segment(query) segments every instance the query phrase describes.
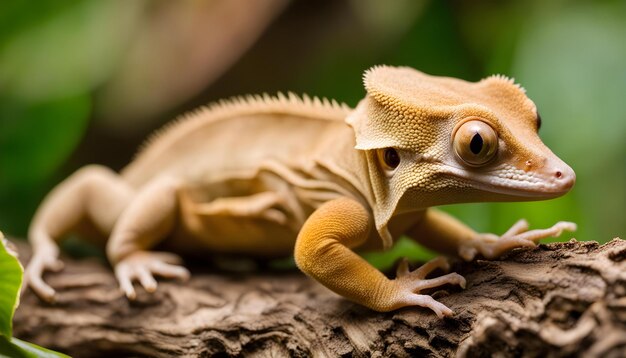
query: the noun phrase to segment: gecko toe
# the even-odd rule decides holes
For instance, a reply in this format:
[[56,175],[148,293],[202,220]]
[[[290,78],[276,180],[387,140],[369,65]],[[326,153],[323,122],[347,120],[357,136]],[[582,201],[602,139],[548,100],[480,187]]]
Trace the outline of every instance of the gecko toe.
[[417,294],[413,294],[407,298],[407,302],[409,305],[420,306],[432,310],[439,318],[443,318],[446,316],[451,316],[454,314],[452,310],[445,305],[436,300],[428,295]]
[[65,266],[63,261],[59,259],[57,259],[53,261],[46,267],[50,270],[54,272],[58,272],[64,269]]
[[410,273],[409,268],[409,264],[407,259],[406,258],[402,258],[397,268],[396,275],[398,277],[400,277],[408,275]]
[[56,291],[40,279],[32,281],[31,287],[36,294],[45,301],[49,303],[54,303],[56,299]]
[[182,280],[186,281],[190,278],[190,274],[188,270],[181,266],[168,264],[163,262],[153,262],[150,268],[152,272],[160,276],[167,278],[173,278]]
[[147,292],[152,293],[156,291],[157,287],[157,282],[152,275],[150,271],[143,267],[137,269],[137,277],[139,281],[144,288]]
[[52,287],[45,283],[42,277],[44,270],[46,266],[44,261],[39,257],[34,257],[31,261],[24,273],[24,286],[29,286],[37,296],[47,302],[54,302],[56,292]]
[[467,285],[467,282],[465,278],[461,276],[460,275],[459,285],[462,289],[466,289]]

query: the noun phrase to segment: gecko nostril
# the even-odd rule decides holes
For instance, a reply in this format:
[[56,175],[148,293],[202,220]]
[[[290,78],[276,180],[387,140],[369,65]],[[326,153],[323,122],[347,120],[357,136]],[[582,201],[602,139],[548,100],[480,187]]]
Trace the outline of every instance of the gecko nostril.
[[556,178],[561,178],[562,176],[562,172],[560,171],[556,171]]

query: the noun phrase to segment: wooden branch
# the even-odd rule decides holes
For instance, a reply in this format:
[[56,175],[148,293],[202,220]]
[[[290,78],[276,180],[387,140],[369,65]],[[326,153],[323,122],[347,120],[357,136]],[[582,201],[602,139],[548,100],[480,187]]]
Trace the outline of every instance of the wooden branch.
[[43,304],[30,292],[26,292],[14,320],[14,332],[17,337],[76,356],[144,355],[157,357],[211,355],[221,353],[225,356],[429,356],[490,356],[495,353],[505,356],[626,356],[626,240],[616,239],[602,246],[592,242],[571,242],[543,245],[531,250],[516,250],[501,260],[458,264],[454,269],[467,278],[467,290],[451,288],[433,294],[457,313],[454,317],[441,320],[428,310],[414,307],[390,313],[377,313],[347,301],[297,272],[269,272],[249,274],[219,274],[196,271],[189,283],[162,282],[155,294],[140,293],[136,302],[129,302],[122,296],[108,267],[95,260],[66,261],[67,267],[62,273],[48,275],[47,280],[60,292],[56,304]]

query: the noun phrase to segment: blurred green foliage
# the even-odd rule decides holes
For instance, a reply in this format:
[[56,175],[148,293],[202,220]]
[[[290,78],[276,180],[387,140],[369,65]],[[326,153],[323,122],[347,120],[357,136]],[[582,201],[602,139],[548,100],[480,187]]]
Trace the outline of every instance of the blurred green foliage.
[[[342,100],[354,106],[364,93],[360,80],[363,69],[381,63],[414,67],[428,73],[476,80],[493,73],[507,74],[523,85],[540,110],[543,120],[541,136],[548,146],[575,169],[578,179],[573,192],[559,199],[543,202],[454,205],[444,208],[479,231],[501,233],[522,216],[527,218],[533,227],[546,227],[562,219],[579,223],[578,239],[605,241],[626,232],[626,67],[626,2],[622,1],[421,1],[346,1],[347,10],[359,25],[356,29],[349,26],[335,28],[314,45],[314,52],[299,66],[300,72],[283,76],[291,79],[284,88]],[[93,109],[98,90],[116,70],[119,60],[127,51],[129,33],[140,29],[147,10],[136,2],[114,1],[47,1],[37,1],[37,11],[26,1],[5,1],[0,3],[0,228],[11,235],[24,236],[31,216],[44,193],[76,167],[67,168],[67,162],[93,120]],[[415,257],[423,258],[425,254],[404,241],[397,250],[412,251]],[[280,41],[286,37],[297,37],[300,33],[292,32],[276,39],[267,38],[263,41]],[[292,40],[300,46],[292,51],[303,50],[313,45]],[[274,84],[261,82],[258,87],[274,88]],[[254,82],[256,78],[248,71],[247,81]],[[266,71],[260,64],[257,72]],[[291,60],[279,57],[278,62]]]

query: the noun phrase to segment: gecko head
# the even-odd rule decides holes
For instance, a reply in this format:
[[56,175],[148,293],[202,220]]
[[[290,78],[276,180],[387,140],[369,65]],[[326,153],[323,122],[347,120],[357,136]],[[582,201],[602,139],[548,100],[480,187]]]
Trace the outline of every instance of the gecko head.
[[371,182],[376,201],[377,226],[385,224],[393,214],[439,205],[463,202],[540,200],[557,197],[569,191],[575,182],[575,172],[553,153],[540,139],[538,133],[541,121],[535,105],[526,95],[524,89],[506,77],[499,75],[488,77],[478,82],[469,82],[455,78],[431,76],[410,68],[402,67],[377,66],[365,72],[364,83],[368,94],[346,120],[355,132],[356,148],[367,153]]

